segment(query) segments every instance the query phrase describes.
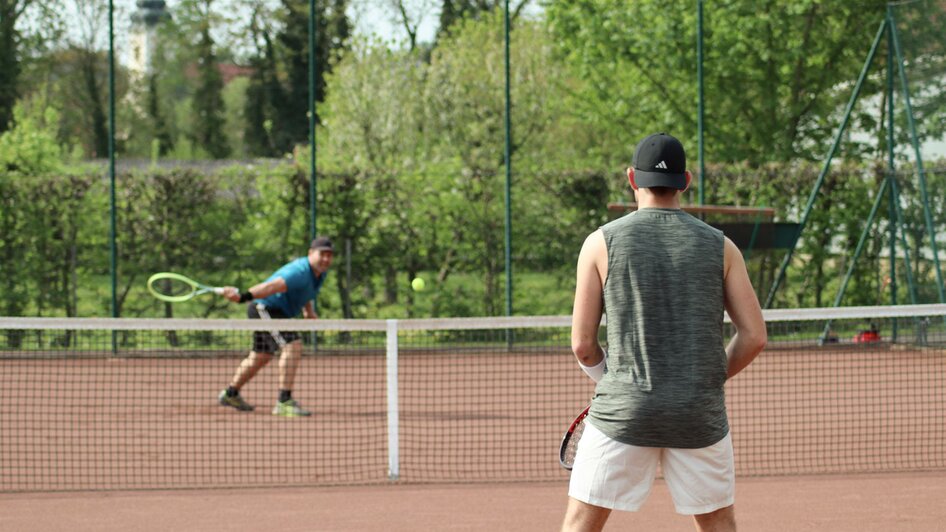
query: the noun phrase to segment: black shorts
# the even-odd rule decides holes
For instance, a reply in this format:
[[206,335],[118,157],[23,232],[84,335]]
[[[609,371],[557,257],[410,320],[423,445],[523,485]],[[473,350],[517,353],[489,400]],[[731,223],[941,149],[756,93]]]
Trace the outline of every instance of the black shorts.
[[[253,342],[252,351],[259,353],[278,353],[282,348],[274,336],[279,335],[286,345],[300,338],[299,333],[294,331],[268,331],[255,331],[253,334]],[[254,302],[250,302],[247,307],[247,317],[251,319],[259,319],[264,320],[268,319],[261,315]],[[281,310],[274,308],[264,307],[265,311],[269,314],[269,319],[287,319],[288,317]]]

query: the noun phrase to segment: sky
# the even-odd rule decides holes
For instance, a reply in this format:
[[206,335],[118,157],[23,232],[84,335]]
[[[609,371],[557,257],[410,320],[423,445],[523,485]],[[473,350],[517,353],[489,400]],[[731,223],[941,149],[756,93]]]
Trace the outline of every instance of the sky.
[[[365,36],[375,35],[396,46],[406,41],[407,35],[403,28],[395,19],[395,13],[390,7],[390,2],[386,0],[351,0],[348,12],[356,33]],[[436,32],[439,15],[438,0],[408,0],[406,4],[413,20],[419,21],[418,32],[418,42],[431,42]],[[136,11],[136,0],[113,0],[116,41],[121,48],[124,37],[130,29],[130,18],[132,13]],[[245,0],[216,0],[215,9],[230,12],[235,9],[239,18],[241,7],[249,3]],[[78,20],[75,16],[77,4],[89,4],[88,0],[65,0],[65,10],[71,20]],[[173,13],[178,0],[166,0],[169,12]],[[107,35],[100,35],[99,46],[107,46]],[[70,32],[79,31],[76,26],[68,28]],[[107,23],[104,19],[101,24],[103,28]],[[275,0],[266,0],[271,4],[275,4]],[[217,38],[219,43],[225,39]]]

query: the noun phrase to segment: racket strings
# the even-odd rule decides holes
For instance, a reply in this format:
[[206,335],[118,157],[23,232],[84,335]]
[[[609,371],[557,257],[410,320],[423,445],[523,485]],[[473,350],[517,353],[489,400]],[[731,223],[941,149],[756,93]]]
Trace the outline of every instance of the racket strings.
[[562,464],[570,470],[574,463],[578,445],[582,435],[585,425],[584,420],[576,426],[568,440],[562,457]]
[[162,295],[170,297],[177,297],[187,295],[195,291],[195,287],[188,283],[177,279],[166,278],[153,281],[152,287],[155,291]]

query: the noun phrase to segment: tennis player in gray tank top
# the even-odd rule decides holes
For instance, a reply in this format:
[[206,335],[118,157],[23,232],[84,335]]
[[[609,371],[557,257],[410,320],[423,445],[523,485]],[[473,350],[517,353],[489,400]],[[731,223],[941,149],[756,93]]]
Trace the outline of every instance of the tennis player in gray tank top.
[[644,208],[607,224],[602,229],[608,252],[608,277],[603,290],[605,312],[607,316],[608,371],[597,385],[590,413],[590,423],[611,438],[630,445],[656,447],[701,448],[717,443],[729,432],[724,395],[727,367],[722,335],[723,321],[723,267],[724,237],[722,233],[679,209]]
[[[680,210],[679,195],[691,183],[683,147],[674,137],[662,133],[649,136],[638,144],[628,176],[640,209],[602,227],[587,237],[579,256],[571,343],[580,366],[597,384],[585,432],[579,444],[569,489],[570,500],[562,530],[574,531],[601,531],[612,509],[636,511],[648,496],[659,463],[678,513],[692,515],[699,530],[735,530],[733,453],[724,397],[724,382],[747,366],[766,345],[765,325],[739,249],[721,232]],[[724,349],[722,333],[724,309],[729,314],[737,332]],[[603,312],[607,315],[607,353],[598,345],[598,328]]]

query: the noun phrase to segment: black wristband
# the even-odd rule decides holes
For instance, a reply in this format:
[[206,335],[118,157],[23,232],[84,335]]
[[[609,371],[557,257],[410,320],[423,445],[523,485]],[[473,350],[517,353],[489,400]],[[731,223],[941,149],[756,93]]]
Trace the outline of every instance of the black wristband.
[[239,302],[244,303],[242,302],[247,302],[252,300],[256,298],[252,295],[250,291],[247,291],[242,293],[241,292]]

